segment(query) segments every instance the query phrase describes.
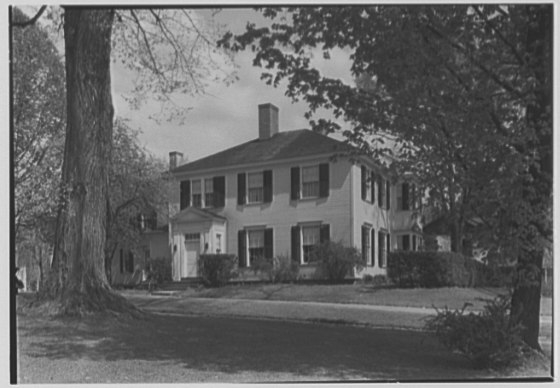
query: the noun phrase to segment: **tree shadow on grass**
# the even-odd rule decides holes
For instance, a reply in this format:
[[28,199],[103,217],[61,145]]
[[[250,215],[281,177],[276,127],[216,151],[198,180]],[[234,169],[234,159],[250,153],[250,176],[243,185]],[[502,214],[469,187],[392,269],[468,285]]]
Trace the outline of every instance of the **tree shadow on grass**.
[[121,360],[165,361],[188,369],[236,374],[244,372],[285,373],[312,378],[321,375],[336,380],[356,379],[413,381],[422,380],[464,380],[491,377],[487,372],[473,370],[467,361],[445,350],[425,333],[391,330],[377,330],[355,327],[248,319],[235,319],[219,317],[194,317],[167,315],[149,315],[144,319],[120,319],[96,316],[79,320],[51,320],[22,313],[18,317],[18,333],[20,341],[20,351],[32,357],[71,361],[84,358],[109,362]]

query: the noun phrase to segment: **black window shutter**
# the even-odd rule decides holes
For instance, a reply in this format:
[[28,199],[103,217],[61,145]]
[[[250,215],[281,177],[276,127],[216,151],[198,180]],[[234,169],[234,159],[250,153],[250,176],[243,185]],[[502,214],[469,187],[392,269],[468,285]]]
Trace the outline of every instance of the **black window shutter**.
[[180,186],[180,210],[181,210],[190,206],[190,180],[184,180],[186,181],[181,181]]
[[244,230],[239,230],[238,233],[238,258],[239,262],[238,264],[240,268],[246,267],[246,231]]
[[366,226],[362,226],[361,229],[362,252],[362,258],[365,264],[367,264],[367,247],[366,242],[367,236],[369,232],[368,228]]
[[402,200],[401,209],[404,210],[408,210],[410,209],[409,202],[409,184],[407,183],[402,183]]
[[413,235],[412,238],[412,250],[415,251],[416,251],[417,247],[417,240],[416,235]]
[[389,254],[391,247],[390,249],[391,244],[389,243],[391,243],[390,234],[388,233],[386,237],[387,237],[387,254]]
[[291,200],[295,200],[299,199],[300,193],[300,168],[298,167],[292,167],[291,170]]
[[373,171],[372,170],[370,174],[371,190],[371,202],[372,204],[375,203],[375,183],[374,185],[375,179],[375,175]]
[[213,178],[213,199],[214,203],[213,206],[217,208],[225,207],[225,176],[218,176]]
[[375,246],[375,231],[372,227],[371,232],[371,254],[372,266],[375,266],[375,251],[376,253]]
[[329,224],[325,224],[320,226],[320,242],[323,243],[329,241],[330,241],[330,226]]
[[298,226],[293,226],[291,229],[291,260],[299,264],[301,262],[300,255],[301,250],[300,243],[300,227]]
[[388,211],[390,208],[390,201],[391,195],[390,197],[391,191],[391,184],[389,180],[387,180],[386,183],[386,201]]
[[380,208],[383,207],[382,199],[383,195],[383,179],[380,175],[378,178],[378,205]]
[[273,228],[269,228],[264,230],[264,254],[265,258],[270,259],[274,258],[273,257]]
[[367,198],[367,170],[365,166],[361,166],[361,197],[364,202]]
[[382,255],[383,251],[383,244],[385,244],[384,237],[385,237],[383,233],[380,230],[378,233],[378,261],[379,267],[383,267],[383,259]]
[[265,170],[263,173],[263,183],[264,189],[263,187],[264,195],[263,193],[264,201],[266,203],[272,202],[273,192],[273,187],[272,170]]
[[120,250],[120,273],[122,274],[124,271],[124,255],[122,247]]
[[237,201],[238,205],[242,205],[245,204],[246,194],[246,174],[244,173],[240,173],[239,172],[237,182],[238,180],[238,196]]
[[403,250],[407,251],[410,250],[410,236],[408,235],[404,235],[402,236],[403,240],[403,247],[402,245]]
[[329,163],[319,164],[319,197],[328,197],[329,195]]

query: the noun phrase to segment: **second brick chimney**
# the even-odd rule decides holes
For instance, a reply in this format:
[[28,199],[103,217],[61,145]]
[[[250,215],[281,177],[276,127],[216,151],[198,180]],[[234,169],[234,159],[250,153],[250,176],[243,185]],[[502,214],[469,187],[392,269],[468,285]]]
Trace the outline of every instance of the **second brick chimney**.
[[270,103],[260,104],[258,107],[259,133],[259,140],[267,139],[278,133],[279,129],[279,122],[278,118],[279,114],[279,109],[274,105]]

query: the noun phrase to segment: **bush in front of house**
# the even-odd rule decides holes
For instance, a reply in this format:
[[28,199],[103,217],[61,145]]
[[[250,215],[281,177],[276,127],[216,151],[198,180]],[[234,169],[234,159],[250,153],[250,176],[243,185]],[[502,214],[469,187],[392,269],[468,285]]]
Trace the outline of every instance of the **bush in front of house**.
[[255,274],[260,273],[264,275],[269,282],[274,283],[285,283],[294,282],[297,280],[299,272],[299,264],[291,260],[286,256],[281,255],[273,258],[260,258],[254,261],[251,265]]
[[478,368],[492,368],[508,366],[520,359],[527,348],[521,337],[522,325],[511,325],[509,317],[509,312],[511,305],[511,300],[509,296],[499,296],[493,300],[488,300],[482,313],[466,312],[467,303],[462,309],[450,310],[446,308],[442,310],[436,309],[436,315],[428,318],[425,328],[433,333],[442,344],[452,351],[456,351],[473,362],[474,366]]
[[346,277],[355,268],[360,271],[365,264],[361,254],[355,247],[346,247],[340,242],[326,241],[316,246],[311,252],[309,262],[317,265],[317,269],[315,275],[317,278],[324,279],[331,283],[338,283],[343,282]]
[[198,270],[203,284],[207,287],[219,287],[224,285],[236,275],[237,258],[233,255],[227,254],[200,254],[198,261]]
[[484,285],[486,282],[486,270],[485,265],[481,263],[457,253],[451,252],[405,251],[395,251],[389,253],[387,269],[388,277],[396,286],[404,288],[421,287],[425,288],[446,287],[452,286],[463,287],[471,287]]
[[149,259],[146,264],[146,268],[148,280],[156,284],[160,284],[164,282],[172,280],[172,276],[171,263],[169,259],[163,258],[155,258]]

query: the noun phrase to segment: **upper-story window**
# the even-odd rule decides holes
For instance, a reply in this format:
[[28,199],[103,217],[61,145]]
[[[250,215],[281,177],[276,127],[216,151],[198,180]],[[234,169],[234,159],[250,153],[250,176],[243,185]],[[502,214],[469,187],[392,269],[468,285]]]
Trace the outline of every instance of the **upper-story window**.
[[181,181],[180,186],[180,208],[181,210],[187,207],[207,208],[211,207],[218,208],[225,206],[225,176],[216,176],[218,177]]
[[302,167],[302,198],[319,197],[319,167],[317,164],[316,166]]
[[205,179],[204,182],[204,193],[205,193],[204,197],[204,201],[205,207],[210,207],[209,204],[214,204],[214,194],[213,183],[213,179]]
[[252,173],[248,174],[248,203],[258,203],[263,202],[263,195],[264,191],[263,180],[263,175],[262,171],[257,173]]
[[192,207],[202,208],[202,189],[201,180],[193,180],[192,183],[191,192],[192,190],[191,196]]
[[328,197],[329,193],[329,164],[327,163],[301,167],[291,167],[291,199],[294,200],[305,198],[319,198]]
[[416,185],[412,183],[404,182],[397,186],[397,210],[416,210],[419,206]]
[[246,173],[238,173],[238,205],[261,203],[267,203],[272,201],[272,170],[267,170],[263,171]]
[[369,169],[365,166],[361,166],[361,194],[362,200],[372,203],[374,203],[375,199],[375,191],[374,187],[375,177],[374,172]]
[[385,209],[389,210],[390,208],[391,186],[390,181],[379,176],[378,181],[378,206]]

